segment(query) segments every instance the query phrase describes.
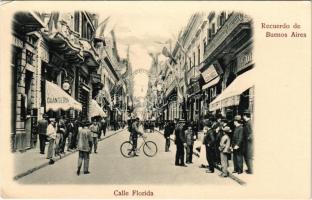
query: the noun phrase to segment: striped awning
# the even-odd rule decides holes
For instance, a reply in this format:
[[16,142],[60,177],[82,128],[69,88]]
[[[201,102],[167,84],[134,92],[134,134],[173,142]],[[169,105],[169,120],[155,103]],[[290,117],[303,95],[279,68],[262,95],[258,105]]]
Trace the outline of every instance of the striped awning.
[[209,109],[210,111],[214,111],[222,108],[232,106],[239,105],[240,97],[241,94],[248,89],[254,86],[254,70],[252,69],[237,77],[226,89],[209,104]]
[[58,86],[52,82],[46,81],[46,111],[53,110],[51,111],[66,110],[72,109],[80,111],[82,110],[82,105]]
[[92,99],[90,102],[89,107],[89,117],[93,117],[98,116],[104,117],[108,116],[106,114],[96,101]]

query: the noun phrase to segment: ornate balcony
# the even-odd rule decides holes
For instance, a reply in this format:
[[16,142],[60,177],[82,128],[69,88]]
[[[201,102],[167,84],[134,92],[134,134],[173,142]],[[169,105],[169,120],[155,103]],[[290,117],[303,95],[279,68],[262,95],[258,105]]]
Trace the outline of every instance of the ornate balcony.
[[207,46],[204,53],[205,63],[203,63],[201,67],[201,71],[206,70],[202,68],[204,68],[209,67],[206,65],[209,65],[214,59],[217,55],[224,53],[224,49],[234,45],[241,40],[242,37],[246,36],[246,34],[250,34],[247,32],[250,31],[251,27],[251,18],[243,14],[233,12],[224,24],[218,31],[214,36],[211,41]]

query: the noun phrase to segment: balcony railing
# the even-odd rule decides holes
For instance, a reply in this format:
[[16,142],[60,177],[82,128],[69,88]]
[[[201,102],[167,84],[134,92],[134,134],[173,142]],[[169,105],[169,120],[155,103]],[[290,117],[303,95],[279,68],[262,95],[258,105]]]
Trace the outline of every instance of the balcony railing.
[[251,20],[249,17],[243,14],[239,13],[233,13],[227,20],[224,24],[218,31],[214,36],[211,41],[207,46],[205,50],[204,57],[206,58],[212,54],[221,44],[232,32],[237,26],[241,24],[250,22]]

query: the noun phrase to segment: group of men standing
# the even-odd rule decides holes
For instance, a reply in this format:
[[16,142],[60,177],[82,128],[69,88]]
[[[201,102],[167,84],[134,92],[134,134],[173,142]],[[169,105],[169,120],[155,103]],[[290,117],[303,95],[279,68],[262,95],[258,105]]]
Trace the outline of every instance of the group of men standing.
[[53,157],[60,156],[65,153],[65,147],[67,143],[67,151],[80,150],[81,149],[86,150],[85,145],[82,145],[80,133],[83,128],[87,125],[90,132],[91,143],[88,150],[90,154],[93,148],[95,153],[97,153],[97,141],[101,138],[102,132],[105,137],[107,125],[105,119],[94,118],[92,124],[87,124],[87,122],[76,119],[65,120],[63,115],[57,120],[54,118],[49,118],[45,113],[42,119],[38,121],[37,128],[37,132],[39,136],[40,146],[40,154],[45,154],[45,146],[47,141],[49,143],[47,155],[47,159],[50,159],[49,164],[54,164],[54,161]]
[[[200,141],[205,148],[205,156],[209,166],[202,165],[199,167],[208,168],[206,172],[209,173],[214,173],[214,169],[219,165],[221,165],[222,169],[221,177],[226,177],[229,175],[228,168],[228,161],[233,158],[234,170],[232,173],[243,174],[243,162],[245,161],[247,167],[246,174],[253,174],[253,167],[252,163],[253,159],[253,134],[249,111],[245,111],[242,115],[238,115],[234,117],[233,121],[229,121],[222,116],[213,117],[203,120],[203,136]],[[169,151],[170,141],[170,136],[174,131],[176,148],[175,165],[178,166],[187,167],[187,164],[192,164],[192,155],[196,153],[193,151],[194,145],[194,141],[199,140],[197,130],[194,130],[192,123],[186,121],[182,119],[175,119],[175,123],[169,123],[165,125],[164,135],[166,139],[166,146],[165,151]],[[194,147],[199,153],[202,148],[199,147]],[[186,149],[186,155],[184,154]]]

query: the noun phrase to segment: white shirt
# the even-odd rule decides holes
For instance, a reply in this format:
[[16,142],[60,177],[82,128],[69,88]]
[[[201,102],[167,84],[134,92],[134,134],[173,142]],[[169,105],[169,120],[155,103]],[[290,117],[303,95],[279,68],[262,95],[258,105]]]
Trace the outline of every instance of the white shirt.
[[56,139],[56,131],[53,125],[51,124],[49,124],[47,128],[47,136],[52,137],[50,138]]

